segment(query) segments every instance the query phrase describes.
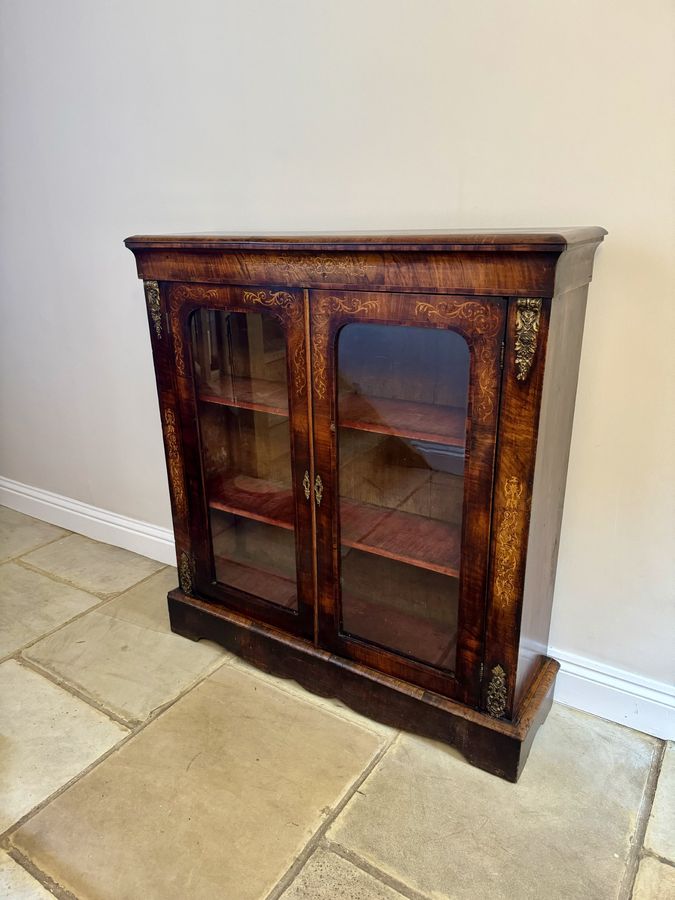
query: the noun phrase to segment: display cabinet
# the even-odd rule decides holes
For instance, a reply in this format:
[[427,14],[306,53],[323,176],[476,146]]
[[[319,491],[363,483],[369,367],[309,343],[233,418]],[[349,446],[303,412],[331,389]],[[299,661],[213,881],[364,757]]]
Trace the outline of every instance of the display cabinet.
[[379,720],[454,744],[474,765],[516,781],[538,726],[550,707],[557,663],[547,656],[548,632],[587,290],[596,248],[606,232],[598,227],[558,230],[364,235],[216,235],[132,237],[127,240],[145,287],[174,519],[179,586],[168,594],[172,630],[194,639],[212,638],[255,664],[332,696]]

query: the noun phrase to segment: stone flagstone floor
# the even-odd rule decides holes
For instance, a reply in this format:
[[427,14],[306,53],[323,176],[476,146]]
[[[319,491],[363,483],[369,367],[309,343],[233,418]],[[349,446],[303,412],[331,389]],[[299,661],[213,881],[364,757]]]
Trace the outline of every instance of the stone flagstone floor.
[[209,642],[192,643],[169,632],[165,592],[176,584],[176,570],[0,507],[0,897],[96,900],[210,900],[332,900],[479,898],[594,900],[673,900],[675,896],[675,750],[653,738],[555,704],[516,787],[470,767],[450,748],[378,725],[333,702],[310,695],[294,684],[262,674]]

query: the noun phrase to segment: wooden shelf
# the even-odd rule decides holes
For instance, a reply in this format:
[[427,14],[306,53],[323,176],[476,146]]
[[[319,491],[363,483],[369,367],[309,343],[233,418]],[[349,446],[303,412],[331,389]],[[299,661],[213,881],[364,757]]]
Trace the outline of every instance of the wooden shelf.
[[[339,427],[410,438],[461,448],[465,447],[466,416],[464,410],[454,407],[416,402],[373,397],[350,393],[339,396]],[[281,416],[288,416],[288,397],[286,384],[262,379],[239,377],[228,377],[216,382],[212,381],[199,387],[198,396],[202,402],[269,413]]]
[[209,504],[211,508],[290,530],[294,530],[294,517],[293,498],[291,489],[280,484],[243,475],[218,479],[209,482]]
[[342,630],[346,633],[426,663],[445,668],[453,666],[456,641],[456,633],[441,625],[393,608],[384,602],[374,602],[343,591],[342,598]]
[[216,577],[222,583],[288,609],[297,609],[297,586],[295,581],[282,575],[251,566],[219,554],[215,556],[216,572]]
[[374,397],[353,393],[340,393],[339,398],[339,410],[338,423],[340,427],[405,437],[461,448],[465,447],[466,413],[463,409],[442,405]]
[[[445,522],[405,512],[360,503],[342,498],[340,510],[342,544],[346,546],[454,577],[459,575],[461,536],[459,527]],[[291,489],[275,483],[243,475],[214,481],[209,486],[209,504],[211,508],[290,530],[294,528],[293,498]]]
[[269,413],[280,416],[288,416],[288,396],[287,387],[285,383],[242,377],[223,377],[218,382],[212,381],[200,386],[198,390],[198,397],[200,401],[208,403]]
[[454,577],[459,575],[461,536],[459,527],[445,522],[397,510],[357,503],[351,500],[341,499],[341,537],[343,545]]

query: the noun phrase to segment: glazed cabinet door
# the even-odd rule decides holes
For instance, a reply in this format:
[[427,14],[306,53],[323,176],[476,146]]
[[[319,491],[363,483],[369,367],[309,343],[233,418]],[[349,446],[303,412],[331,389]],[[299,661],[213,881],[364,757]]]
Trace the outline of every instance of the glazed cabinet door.
[[308,392],[304,302],[301,291],[184,284],[168,285],[170,325],[175,354],[175,368],[188,496],[189,581],[197,594],[222,603],[232,609],[300,635],[313,636],[314,619],[312,529],[309,484]]
[[466,703],[478,703],[483,642],[492,484],[506,303],[500,298],[475,298],[409,294],[310,292],[318,571],[318,624],[320,644],[343,656]]

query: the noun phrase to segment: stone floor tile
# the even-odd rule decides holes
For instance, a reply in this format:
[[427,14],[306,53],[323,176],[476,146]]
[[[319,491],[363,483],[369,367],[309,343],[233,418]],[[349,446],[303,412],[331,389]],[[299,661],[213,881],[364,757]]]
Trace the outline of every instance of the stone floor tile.
[[435,898],[486,898],[615,900],[624,869],[638,809],[659,742],[642,734],[557,705],[537,736],[520,782],[515,786],[468,765],[452,749],[411,735],[400,736],[330,829],[329,839],[345,846],[390,875]]
[[198,679],[228,658],[226,651],[206,641],[194,642],[170,632],[166,595],[177,583],[176,569],[165,569],[125,593],[41,640],[25,651],[23,656],[49,671],[131,724],[143,721],[153,710],[174,698]]
[[26,644],[53,630],[76,615],[99,603],[99,598],[10,562],[0,566],[0,658],[13,653]]
[[0,562],[17,557],[58,538],[68,535],[67,531],[37,519],[30,517],[0,505]]
[[336,698],[326,697],[314,694],[293,680],[274,675],[256,667],[233,654],[229,664],[239,667],[244,671],[297,697],[327,710],[335,715],[356,723],[390,738],[395,736],[397,730],[358,713]]
[[382,744],[382,737],[286,694],[230,666],[223,666],[90,772],[37,813],[12,835],[13,844],[56,882],[83,900],[121,900],[127,898],[260,900],[275,885],[331,809],[369,763]]
[[48,574],[53,575],[103,598],[112,596],[125,590],[162,568],[163,564],[120,548],[94,541],[80,535],[71,535],[21,557],[26,563]]
[[657,855],[669,859],[675,863],[675,743],[669,741],[667,745],[658,781],[651,814],[644,842],[645,847]]
[[127,730],[48,680],[11,660],[0,665],[0,733],[2,737],[2,765],[0,769],[0,833],[6,829],[85,768],[127,734]]
[[281,895],[283,900],[345,900],[401,900],[403,895],[339,856],[323,848],[316,850],[287,890]]
[[53,895],[48,891],[25,870],[5,853],[0,850],[0,898],[7,898],[13,900],[53,900]]
[[641,862],[632,895],[632,900],[673,900],[675,896],[675,867],[646,856]]

